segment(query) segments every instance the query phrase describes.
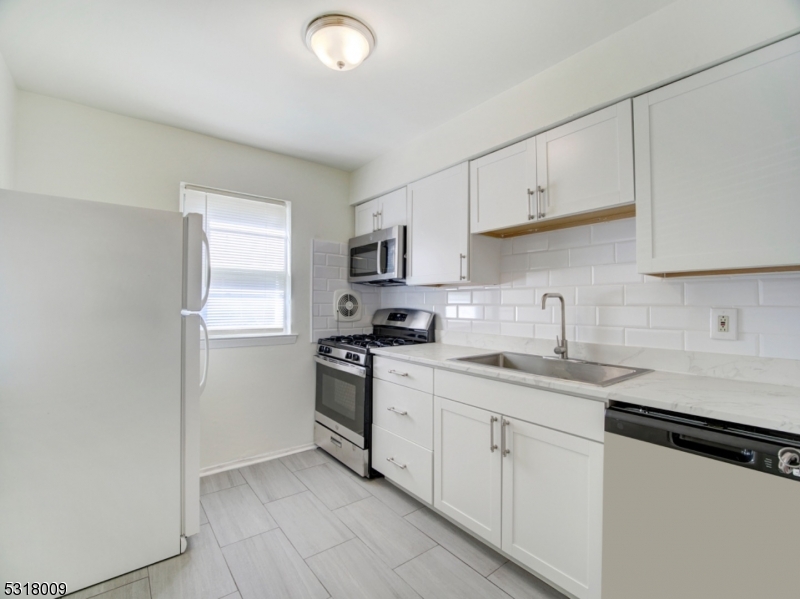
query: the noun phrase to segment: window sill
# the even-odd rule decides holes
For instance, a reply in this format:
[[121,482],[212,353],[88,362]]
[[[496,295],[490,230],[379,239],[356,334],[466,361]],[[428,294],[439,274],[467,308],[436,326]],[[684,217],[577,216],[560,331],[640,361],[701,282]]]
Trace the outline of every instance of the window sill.
[[298,335],[294,334],[275,334],[273,335],[232,335],[228,336],[224,335],[215,336],[211,336],[210,341],[210,349],[215,349],[245,347],[262,346],[287,345],[296,343]]

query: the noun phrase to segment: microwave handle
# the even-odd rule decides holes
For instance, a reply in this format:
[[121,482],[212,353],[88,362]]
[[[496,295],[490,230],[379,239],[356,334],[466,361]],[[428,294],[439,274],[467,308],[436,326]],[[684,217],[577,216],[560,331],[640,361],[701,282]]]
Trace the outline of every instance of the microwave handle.
[[377,265],[376,267],[377,271],[377,275],[381,275],[384,274],[382,267],[382,251],[383,241],[379,241],[377,248]]

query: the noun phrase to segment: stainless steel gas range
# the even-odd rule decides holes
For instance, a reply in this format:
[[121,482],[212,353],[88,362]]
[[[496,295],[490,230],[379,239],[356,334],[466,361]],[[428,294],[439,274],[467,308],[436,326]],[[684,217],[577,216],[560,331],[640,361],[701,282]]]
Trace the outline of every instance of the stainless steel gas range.
[[315,443],[321,448],[362,476],[369,477],[375,472],[371,470],[370,453],[372,410],[372,348],[434,342],[434,313],[413,309],[379,309],[372,319],[373,335],[342,335],[319,340],[315,357],[316,367],[316,382]]

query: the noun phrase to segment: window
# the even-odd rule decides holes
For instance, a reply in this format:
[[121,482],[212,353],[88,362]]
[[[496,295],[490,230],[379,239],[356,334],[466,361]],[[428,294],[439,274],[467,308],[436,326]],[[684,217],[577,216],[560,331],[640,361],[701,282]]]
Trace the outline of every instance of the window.
[[209,239],[211,270],[211,281],[209,298],[203,313],[212,339],[222,339],[290,335],[290,258],[291,202],[215,190],[182,184],[182,205],[184,213],[195,212],[204,215],[204,228]]

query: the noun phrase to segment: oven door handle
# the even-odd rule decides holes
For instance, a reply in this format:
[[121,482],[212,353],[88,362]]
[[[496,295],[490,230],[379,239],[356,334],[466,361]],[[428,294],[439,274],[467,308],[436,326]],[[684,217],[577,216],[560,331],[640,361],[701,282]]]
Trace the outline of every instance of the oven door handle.
[[366,378],[366,368],[349,364],[328,358],[318,356],[314,356],[314,359],[317,364],[354,375],[362,378]]

